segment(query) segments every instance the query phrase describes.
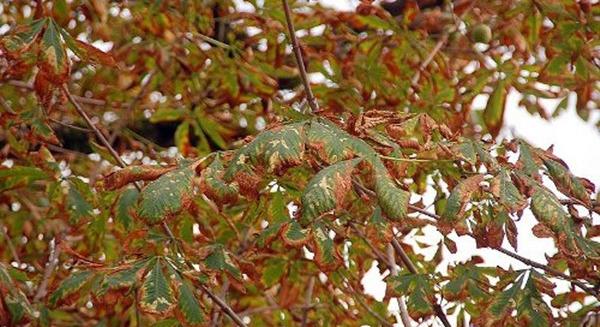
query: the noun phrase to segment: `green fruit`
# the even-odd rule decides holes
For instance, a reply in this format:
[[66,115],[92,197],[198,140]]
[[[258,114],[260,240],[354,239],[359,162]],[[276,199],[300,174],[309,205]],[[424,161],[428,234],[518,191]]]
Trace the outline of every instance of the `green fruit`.
[[488,26],[484,24],[479,24],[475,26],[474,26],[471,32],[471,38],[473,42],[486,43],[487,43],[491,40],[492,36],[492,32],[489,26]]

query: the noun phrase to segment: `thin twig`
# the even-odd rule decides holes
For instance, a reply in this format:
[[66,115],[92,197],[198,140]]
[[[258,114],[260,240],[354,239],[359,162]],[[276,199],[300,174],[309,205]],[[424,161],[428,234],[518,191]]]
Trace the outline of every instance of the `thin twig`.
[[[391,243],[393,247],[400,257],[403,263],[411,273],[415,274],[419,273],[416,267],[412,261],[408,256],[395,237],[393,237]],[[451,325],[446,316],[440,304],[436,303],[433,303],[433,306],[435,313],[441,321],[445,327],[450,327]]]
[[305,298],[305,307],[302,314],[302,319],[301,326],[304,327],[307,325],[308,319],[308,313],[310,309],[315,282],[315,277],[311,276],[308,283],[308,287],[306,291]]
[[371,241],[369,241],[365,234],[361,230],[357,228],[355,223],[351,223],[352,228],[356,233],[365,243],[371,250],[379,260],[386,264],[389,267],[391,267],[391,264],[385,256],[376,248],[374,246]]
[[[91,120],[87,114],[75,98],[70,92],[64,83],[61,87],[63,92],[79,114],[83,118],[90,129],[94,132],[96,136],[107,149],[111,155],[122,168],[128,167],[127,164],[122,160],[120,156],[112,146],[104,135]],[[164,230],[170,239],[176,244],[176,239],[173,233],[167,223],[163,221],[162,226]],[[138,183],[134,183],[135,187],[141,192],[142,188]]]
[[[416,91],[418,88],[418,82],[421,76],[421,74],[428,66],[433,60],[437,54],[447,42],[449,37],[450,33],[458,29],[458,25],[456,23],[452,30],[444,31],[440,38],[434,47],[429,53],[425,60],[421,64],[413,77],[410,84],[409,95],[411,94],[411,91]],[[472,9],[475,4],[475,0],[461,15],[458,19],[462,19]]]
[[57,266],[59,261],[58,258],[62,249],[58,245],[59,239],[54,237],[54,240],[50,242],[50,252],[43,275],[42,280],[38,288],[34,297],[33,302],[37,302],[45,296],[50,277]]
[[90,129],[73,125],[68,123],[63,122],[59,120],[52,118],[49,117],[48,120],[59,125],[75,130],[87,133],[92,133],[94,132]]
[[[580,281],[553,268],[547,265],[529,259],[507,249],[501,247],[499,248],[491,248],[509,256],[529,266],[540,269],[556,277],[559,277],[568,281],[575,285],[587,293],[596,297],[600,299],[600,294],[596,291]],[[407,206],[413,210],[428,216],[437,220],[442,219],[439,215],[429,212],[421,208],[412,205]],[[468,235],[474,238],[474,234],[468,233]]]
[[220,298],[210,291],[206,286],[202,285],[200,285],[200,289],[208,295],[214,303],[218,305],[222,310],[225,313],[239,326],[244,327],[246,327],[246,325],[240,317],[235,313],[231,307]]
[[[396,264],[394,248],[392,244],[388,244],[386,249],[387,251],[387,257],[390,264],[390,274],[394,277],[398,275],[398,268]],[[405,303],[403,298],[398,298],[397,300],[399,305],[400,311],[400,316],[404,327],[411,327],[412,325]]]
[[291,11],[287,0],[282,0],[282,2],[285,14],[288,30],[292,44],[293,50],[297,64],[303,84],[306,95],[307,101],[313,113],[317,112],[319,111],[319,107],[317,102],[313,95],[307,75],[301,50],[295,33],[295,29],[293,23],[291,15]]
[[534,261],[519,255],[520,254],[515,253],[504,248],[496,248],[494,249],[500,252],[524,263],[532,267],[540,269],[545,271],[558,277],[561,277],[569,281],[583,290],[588,293],[595,296],[596,298],[600,299],[600,294],[596,291],[578,280],[576,280],[569,276],[553,268],[543,264]]
[[[80,103],[89,105],[100,106],[109,106],[115,108],[127,108],[130,106],[129,103],[114,102],[116,101],[110,102],[105,100],[93,98],[85,97],[74,95],[71,96]],[[10,80],[5,82],[6,84],[20,88],[29,90],[33,90],[34,86],[30,83],[18,80]]]
[[16,114],[16,113],[10,106],[6,101],[4,98],[5,97],[0,96],[0,107],[2,107],[4,111],[8,112],[10,114]]
[[12,241],[10,237],[5,229],[5,226],[0,224],[0,232],[5,240],[10,251],[14,261],[18,264],[22,263],[21,262],[20,258]]
[[349,292],[353,299],[362,307],[373,317],[380,322],[382,326],[393,327],[393,324],[389,322],[384,318],[382,317],[370,307],[358,296],[356,296],[360,293],[358,292],[348,283],[347,289],[351,292]]

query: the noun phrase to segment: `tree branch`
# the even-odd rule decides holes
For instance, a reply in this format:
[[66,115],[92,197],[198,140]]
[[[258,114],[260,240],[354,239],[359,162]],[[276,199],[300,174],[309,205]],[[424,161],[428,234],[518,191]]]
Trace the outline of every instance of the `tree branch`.
[[[75,95],[72,95],[73,98],[80,103],[89,105],[100,106],[109,106],[115,108],[130,108],[130,103],[113,102],[109,102],[105,100],[93,98],[83,97]],[[10,80],[5,82],[6,84],[20,88],[30,90],[34,89],[33,85],[27,82],[22,81],[18,80]]]
[[53,271],[55,270],[59,262],[58,258],[62,249],[58,246],[58,242],[60,242],[59,238],[55,238],[53,243],[50,243],[50,253],[48,259],[41,282],[38,288],[34,297],[33,302],[37,302],[43,298],[46,294],[48,283]]
[[[415,274],[419,273],[416,267],[401,246],[398,241],[394,236],[391,243],[396,252],[398,253],[403,263],[411,273]],[[451,325],[446,316],[440,304],[434,302],[433,306],[435,313],[441,321],[445,327],[450,327]]]
[[0,224],[0,232],[2,236],[5,240],[8,246],[9,250],[10,251],[14,261],[18,264],[22,263],[21,262],[20,258],[12,241],[6,230],[4,225]]
[[292,44],[293,50],[297,64],[303,84],[305,90],[307,101],[313,113],[319,112],[319,107],[317,102],[313,95],[307,75],[301,50],[295,33],[295,29],[293,23],[291,15],[291,11],[288,4],[287,0],[282,0],[282,2],[285,14],[287,25],[288,30]]
[[[498,248],[489,248],[496,250],[517,260],[529,266],[540,269],[556,277],[558,277],[568,281],[575,285],[587,293],[595,297],[600,299],[600,293],[586,285],[580,281],[553,268],[549,266],[532,260],[524,257],[516,253],[504,248],[500,247]],[[428,216],[437,220],[442,219],[439,215],[429,212],[421,208],[412,205],[407,206],[413,210]],[[468,233],[468,235],[474,238],[474,234]]]
[[[104,135],[91,120],[87,114],[75,98],[70,92],[65,83],[61,87],[62,92],[65,94],[70,102],[75,108],[78,113],[84,120],[88,126],[94,133],[96,136],[107,149],[111,155],[122,168],[127,167],[127,164],[122,160],[120,156],[112,146],[111,144]],[[172,241],[176,243],[176,239],[173,233],[167,223],[163,221],[162,226],[165,232]],[[141,192],[141,186],[136,182],[134,182],[135,187]]]
[[[386,250],[388,260],[390,263],[390,274],[394,277],[398,276],[398,269],[396,263],[395,257],[394,248],[392,244],[388,244]],[[412,325],[410,317],[409,317],[404,299],[398,297],[398,301],[400,310],[400,316],[404,327],[411,327]]]
[[224,313],[228,315],[238,326],[242,327],[246,327],[246,325],[240,317],[235,313],[231,307],[220,298],[210,291],[206,286],[202,285],[200,285],[200,289],[208,295],[214,303],[218,305]]
[[311,305],[312,297],[313,292],[315,283],[315,277],[311,276],[309,280],[309,281],[305,296],[305,308],[303,309],[301,326],[304,327],[307,325],[308,319],[308,313],[310,309]]

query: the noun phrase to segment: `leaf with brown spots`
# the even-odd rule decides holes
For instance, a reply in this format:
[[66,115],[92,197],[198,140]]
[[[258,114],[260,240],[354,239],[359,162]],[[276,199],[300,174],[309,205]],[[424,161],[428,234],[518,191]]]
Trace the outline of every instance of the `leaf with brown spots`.
[[446,206],[442,215],[442,222],[450,225],[462,219],[467,202],[471,199],[472,193],[479,189],[479,184],[483,181],[484,177],[483,175],[474,175],[460,182],[452,191],[447,199]]
[[325,168],[318,173],[310,180],[305,189],[302,196],[302,215],[300,221],[301,225],[306,225],[323,214],[337,209],[341,209],[348,194],[351,189],[352,183],[350,177],[354,168],[362,159],[355,159],[343,161]]
[[137,207],[136,216],[149,224],[156,224],[173,216],[188,207],[192,200],[193,182],[195,175],[195,168],[198,163],[192,163],[166,173],[156,180],[150,183],[144,188],[140,194]]

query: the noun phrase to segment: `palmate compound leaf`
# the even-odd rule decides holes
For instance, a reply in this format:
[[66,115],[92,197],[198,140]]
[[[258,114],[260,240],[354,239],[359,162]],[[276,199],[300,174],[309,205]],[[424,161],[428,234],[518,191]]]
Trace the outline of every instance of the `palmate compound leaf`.
[[519,158],[517,162],[518,166],[524,171],[527,176],[534,178],[539,178],[539,172],[541,161],[538,156],[534,149],[530,146],[523,140],[519,140]]
[[129,289],[141,280],[148,265],[152,266],[155,262],[154,257],[149,259],[143,259],[129,264],[115,272],[111,273],[105,275],[99,287],[95,292],[96,295],[102,295],[107,292],[117,290]]
[[42,18],[35,20],[29,24],[16,27],[10,34],[4,36],[0,41],[0,49],[4,50],[8,56],[14,56],[18,54],[21,54],[29,48],[29,47],[36,39],[49,20],[46,18]]
[[222,271],[226,272],[236,279],[241,281],[242,275],[240,270],[234,262],[231,257],[230,253],[225,249],[223,245],[219,244],[212,245],[212,251],[210,255],[206,258],[204,262],[207,268],[215,270]]
[[147,185],[142,191],[139,197],[136,216],[149,224],[157,224],[171,217],[187,207],[191,203],[193,194],[193,180],[196,174],[195,169],[199,162],[185,164],[179,168],[166,173],[159,178]]
[[88,202],[74,183],[70,183],[67,198],[67,204],[69,215],[69,223],[73,224],[77,224],[84,218],[90,218],[93,214],[93,206]]
[[428,279],[428,275],[421,274],[403,273],[398,276],[393,278],[395,289],[401,294],[408,297],[407,306],[408,312],[411,317],[416,320],[426,317],[431,316],[434,312],[430,297],[435,293]]
[[513,183],[511,179],[510,175],[508,171],[503,168],[498,174],[491,182],[491,189],[493,194],[504,207],[511,213],[524,209],[527,205],[527,202]]
[[158,258],[153,263],[153,265],[149,265],[143,280],[138,296],[139,307],[143,312],[160,316],[165,316],[171,312],[175,307],[176,303],[175,297],[175,293],[171,286],[170,282],[165,275],[163,269],[164,269],[162,259]]
[[351,176],[355,166],[363,159],[357,158],[350,160],[342,161],[321,170],[309,181],[301,197],[302,207],[302,214],[300,219],[300,223],[305,226],[320,216],[336,209],[341,209],[344,201],[351,189],[352,183]]
[[[548,319],[551,315],[550,310],[546,302],[542,299],[541,294],[536,286],[535,279],[539,274],[531,270],[523,288],[523,282],[526,275],[526,271],[522,271],[515,280],[512,285],[505,290],[496,293],[490,305],[488,312],[492,321],[503,321],[507,317],[516,317],[518,324],[525,326],[550,326],[552,322]],[[516,315],[513,314],[513,310],[516,310]]]

